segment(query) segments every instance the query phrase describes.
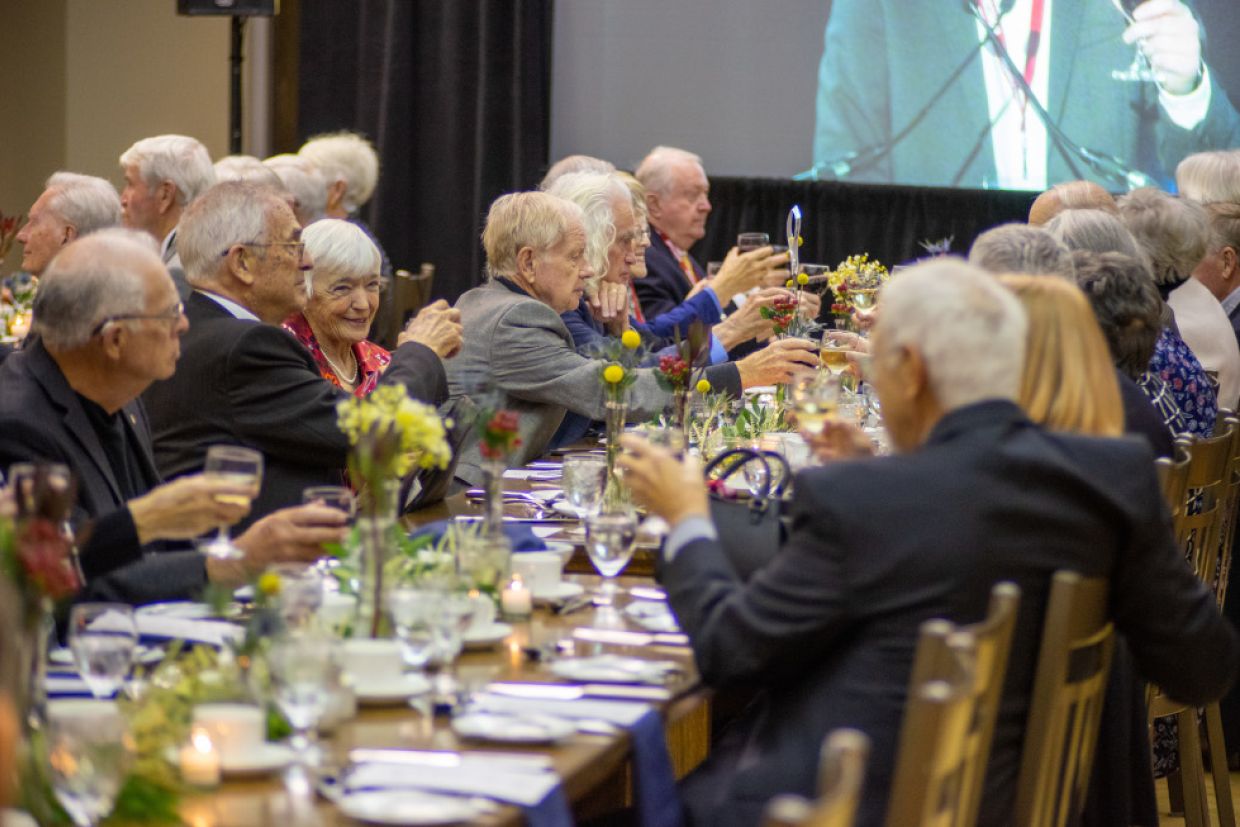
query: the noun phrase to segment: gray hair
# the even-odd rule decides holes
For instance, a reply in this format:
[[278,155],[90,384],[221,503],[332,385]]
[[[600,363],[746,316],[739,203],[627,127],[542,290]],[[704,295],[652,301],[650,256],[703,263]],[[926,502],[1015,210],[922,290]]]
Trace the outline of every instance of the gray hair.
[[556,180],[565,175],[584,172],[601,173],[610,173],[616,170],[615,165],[606,160],[583,154],[573,154],[563,158],[551,165],[538,187],[540,191],[549,191]]
[[1079,251],[1073,254],[1076,267],[1076,282],[1090,301],[1115,363],[1127,376],[1135,380],[1147,370],[1162,328],[1162,301],[1143,260],[1119,253],[1098,253]]
[[1177,188],[1180,194],[1184,198],[1204,204],[1220,202],[1240,203],[1240,150],[1220,150],[1192,154],[1182,160],[1177,167],[1175,173]]
[[327,183],[322,173],[315,164],[307,158],[293,154],[282,154],[266,158],[262,163],[275,173],[294,197],[299,220],[304,226],[323,218],[326,209],[327,197]]
[[557,179],[547,191],[551,195],[567,200],[581,208],[586,236],[586,259],[594,273],[593,282],[601,281],[607,272],[609,248],[616,239],[616,230],[614,212],[616,202],[631,202],[630,189],[613,173],[579,172],[566,174]]
[[1071,250],[1086,250],[1097,253],[1118,252],[1144,260],[1145,255],[1136,239],[1120,219],[1102,210],[1089,209],[1085,210],[1065,210],[1054,217],[1044,226],[1047,231]]
[[575,222],[585,224],[581,208],[569,201],[543,192],[519,192],[503,195],[494,201],[489,210],[482,238],[487,257],[487,273],[490,278],[515,275],[517,268],[517,257],[520,250],[527,247],[539,252],[548,250],[560,242]]
[[279,189],[283,189],[284,185],[280,177],[267,167],[257,157],[246,155],[230,155],[215,161],[214,170],[217,183],[228,181],[243,181],[270,186]]
[[379,158],[373,146],[366,138],[356,133],[343,131],[335,133],[312,137],[299,149],[299,154],[314,163],[322,173],[328,188],[337,181],[344,181],[346,186],[342,205],[348,213],[353,213],[370,200],[378,180]]
[[664,146],[656,146],[647,155],[639,165],[634,174],[648,192],[663,195],[670,194],[675,184],[674,171],[677,166],[686,163],[691,163],[703,166],[701,157],[695,154],[682,149]]
[[1240,253],[1240,202],[1215,202],[1205,206],[1210,226],[1209,252],[1219,252],[1225,247],[1231,247]]
[[122,167],[135,166],[148,187],[156,187],[165,180],[173,183],[177,192],[177,203],[184,207],[200,196],[215,183],[215,175],[209,154],[202,143],[192,137],[170,134],[141,139],[134,144],[121,155],[119,161]]
[[346,220],[325,218],[310,225],[301,233],[307,252],[314,263],[311,273],[317,275],[324,273],[348,277],[379,276],[382,260],[379,249],[360,227]]
[[989,274],[957,258],[942,258],[915,265],[899,274],[883,289],[883,311],[877,323],[885,348],[907,346],[919,351],[927,368],[929,385],[945,411],[987,399],[1018,399],[1026,348],[1027,316],[1018,298]]
[[1166,286],[1173,286],[1187,279],[1207,252],[1209,237],[1209,223],[1204,209],[1197,203],[1175,197],[1154,188],[1143,188],[1132,191],[1118,200],[1122,220],[1141,246],[1150,262],[1150,268],[1156,284]]
[[1044,229],[1023,224],[1013,223],[999,226],[982,233],[973,243],[968,256],[969,263],[994,274],[1007,273],[1020,273],[1032,275],[1058,275],[1071,278],[1073,273],[1071,252],[1065,245]]
[[270,187],[239,181],[231,181],[216,185],[190,206],[181,218],[177,234],[177,247],[189,284],[198,287],[208,285],[221,268],[223,254],[234,245],[263,241],[267,236],[270,212],[275,205],[284,203]]
[[108,317],[142,313],[145,308],[146,287],[137,264],[145,257],[151,264],[162,268],[155,241],[149,235],[119,228],[108,228],[70,243],[57,253],[42,275],[33,306],[32,331],[38,335],[50,350],[59,351],[77,348],[89,342],[99,325]]
[[107,228],[119,226],[121,219],[121,205],[118,193],[110,182],[102,178],[69,172],[61,171],[55,173],[46,180],[45,189],[52,192],[49,202],[49,208],[66,222],[74,227],[79,237]]

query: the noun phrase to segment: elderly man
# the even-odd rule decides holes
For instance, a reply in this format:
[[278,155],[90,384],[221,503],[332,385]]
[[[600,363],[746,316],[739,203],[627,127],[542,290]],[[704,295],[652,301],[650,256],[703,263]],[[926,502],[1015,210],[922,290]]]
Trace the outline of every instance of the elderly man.
[[1038,227],[1014,223],[995,227],[979,235],[971,247],[968,258],[970,263],[992,273],[1020,273],[1034,275],[1057,275],[1071,279],[1073,274],[1072,253],[1067,247],[1048,232]]
[[645,188],[651,231],[651,244],[645,255],[648,275],[633,285],[644,315],[649,318],[672,310],[690,295],[709,286],[722,299],[761,285],[780,286],[786,281],[788,256],[784,254],[775,255],[772,248],[766,247],[740,254],[735,248],[730,251],[718,273],[709,280],[703,267],[687,251],[705,235],[705,224],[711,210],[708,181],[699,156],[681,149],[660,146],[652,150],[637,168],[635,175]]
[[205,147],[193,137],[170,134],[138,140],[118,158],[123,171],[125,185],[121,193],[122,215],[125,226],[150,233],[161,245],[161,258],[168,267],[183,301],[188,295],[190,289],[186,281],[176,245],[177,226],[185,208],[216,182],[210,157]]
[[47,179],[43,192],[30,208],[28,221],[17,234],[17,241],[23,245],[22,270],[36,276],[40,275],[55,254],[63,247],[75,239],[105,228],[117,226],[121,220],[121,202],[113,185],[102,178],[61,171],[55,173]]
[[57,462],[69,466],[78,482],[74,523],[90,523],[89,539],[79,552],[89,596],[133,602],[187,598],[196,595],[208,580],[236,584],[271,561],[314,558],[322,553],[321,543],[340,540],[342,519],[319,506],[288,510],[261,521],[235,541],[247,555],[241,564],[204,557],[195,551],[171,552],[164,541],[186,540],[223,524],[235,523],[248,509],[220,500],[223,494],[245,495],[230,484],[194,475],[162,486],[154,465],[144,411],[135,399],[153,381],[173,374],[186,322],[174,287],[149,238],[120,230],[107,230],[69,245],[47,268],[35,303],[35,341],[0,368],[0,467],[16,462]]
[[636,500],[671,523],[660,577],[706,682],[714,687],[754,683],[763,690],[741,723],[742,741],[715,752],[683,788],[693,824],[754,825],[770,797],[783,791],[814,795],[821,739],[836,727],[858,727],[873,744],[857,825],[881,825],[919,625],[932,617],[968,624],[984,617],[992,584],[1009,579],[1022,594],[979,824],[1009,824],[1049,580],[1061,568],[1111,580],[1111,614],[1144,675],[1175,697],[1197,704],[1219,696],[1231,684],[1240,654],[1237,638],[1175,546],[1149,450],[1141,443],[1045,432],[1030,422],[1016,404],[1027,330],[1019,302],[990,276],[951,260],[922,264],[891,282],[872,336],[873,381],[897,455],[831,464],[802,472],[795,481],[791,535],[764,568],[742,583],[717,539],[700,470],[635,437],[626,437],[621,465]]
[[325,216],[328,196],[326,181],[316,165],[307,158],[293,154],[280,154],[265,159],[262,163],[277,174],[283,185],[294,197],[293,209],[298,222],[303,228]]
[[[158,467],[169,478],[201,470],[207,446],[219,443],[242,444],[263,452],[265,460],[262,488],[253,508],[257,517],[300,500],[306,486],[342,483],[349,445],[336,423],[336,404],[347,394],[322,379],[312,355],[279,325],[306,305],[304,271],[310,267],[293,213],[285,200],[268,189],[241,182],[227,182],[214,187],[187,210],[181,225],[179,244],[189,280],[195,289],[185,305],[190,324],[176,376],[153,385],[143,396],[150,413]],[[437,405],[445,399],[447,388],[442,362],[459,348],[460,330],[456,313],[442,301],[425,308],[401,334],[381,383],[402,383],[412,397]]]
[[1240,203],[1240,150],[1230,149],[1198,153],[1189,156],[1179,163],[1175,172],[1176,185],[1180,196],[1204,204],[1223,202]]
[[1210,232],[1206,255],[1193,271],[1193,278],[1203,284],[1220,303],[1227,315],[1237,339],[1240,343],[1240,283],[1240,203],[1220,202],[1209,204],[1205,207],[1209,222]]

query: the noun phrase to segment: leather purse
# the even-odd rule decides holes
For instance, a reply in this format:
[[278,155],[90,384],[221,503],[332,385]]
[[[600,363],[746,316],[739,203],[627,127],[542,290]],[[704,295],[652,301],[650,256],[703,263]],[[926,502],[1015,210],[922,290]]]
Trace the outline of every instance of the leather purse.
[[784,495],[792,479],[792,472],[785,458],[776,452],[737,448],[718,454],[703,470],[708,483],[725,479],[750,464],[760,464],[763,470],[761,481],[748,499],[729,498],[711,485],[711,511],[725,555],[741,579],[745,581],[772,559],[788,535],[787,518],[784,514]]

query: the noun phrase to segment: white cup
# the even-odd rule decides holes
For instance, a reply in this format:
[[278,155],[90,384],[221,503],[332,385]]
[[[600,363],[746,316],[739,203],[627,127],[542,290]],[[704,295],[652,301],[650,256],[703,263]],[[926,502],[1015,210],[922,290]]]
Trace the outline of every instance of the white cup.
[[193,711],[193,725],[206,730],[215,748],[224,760],[245,755],[260,746],[266,739],[265,716],[258,706],[246,704],[231,704],[221,703],[197,705]]
[[321,623],[326,628],[337,634],[342,634],[352,621],[356,611],[357,600],[355,596],[336,592],[324,593],[322,602],[318,610],[318,615]]
[[559,553],[538,551],[514,553],[511,559],[511,567],[514,574],[519,574],[531,592],[542,595],[554,591],[561,581],[561,575],[564,564],[563,559]]
[[341,652],[341,663],[345,672],[352,680],[355,686],[360,686],[369,681],[380,681],[397,680],[402,676],[404,664],[399,642],[388,639],[352,639],[344,641]]

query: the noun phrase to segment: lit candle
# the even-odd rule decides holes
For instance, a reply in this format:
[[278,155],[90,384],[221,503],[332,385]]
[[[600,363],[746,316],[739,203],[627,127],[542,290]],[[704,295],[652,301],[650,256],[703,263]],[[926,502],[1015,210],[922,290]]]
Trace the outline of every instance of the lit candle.
[[501,607],[504,615],[514,618],[526,618],[532,614],[533,606],[532,593],[525,585],[520,575],[514,574],[511,580],[504,587],[501,594]]
[[207,731],[202,728],[196,728],[191,735],[190,743],[183,747],[179,756],[180,769],[183,780],[189,785],[199,787],[213,787],[219,785],[221,774],[220,757],[213,744]]

